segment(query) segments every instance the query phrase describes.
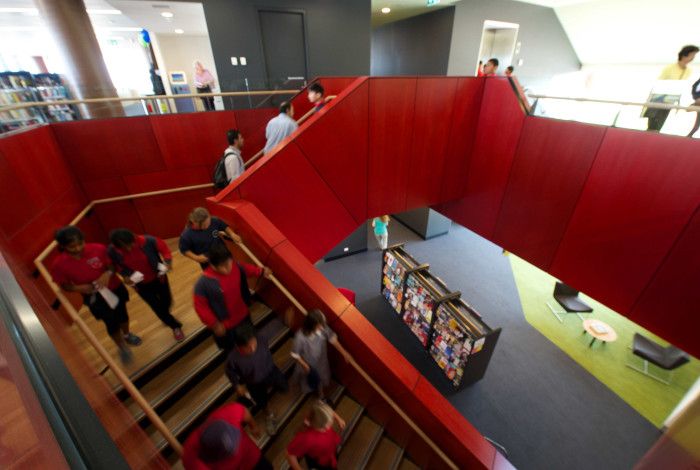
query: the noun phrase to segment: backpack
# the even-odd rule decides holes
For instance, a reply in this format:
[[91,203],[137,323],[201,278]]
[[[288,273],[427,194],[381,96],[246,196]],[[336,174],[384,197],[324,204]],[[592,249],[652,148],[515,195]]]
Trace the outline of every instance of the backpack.
[[229,184],[229,181],[226,174],[225,162],[227,157],[234,153],[228,150],[227,150],[217,163],[215,167],[212,180],[215,188],[217,189],[221,189],[225,187]]

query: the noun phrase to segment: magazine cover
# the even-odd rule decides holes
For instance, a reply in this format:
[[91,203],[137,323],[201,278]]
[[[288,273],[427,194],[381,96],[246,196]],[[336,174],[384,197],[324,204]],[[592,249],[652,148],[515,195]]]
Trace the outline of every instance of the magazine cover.
[[403,293],[403,284],[406,268],[392,255],[390,251],[386,251],[384,257],[384,261],[382,285],[383,285],[382,292],[384,296],[397,313],[400,313]]
[[427,346],[430,333],[432,318],[432,314],[435,304],[435,300],[429,291],[420,282],[413,274],[409,274],[406,281],[406,290],[404,304],[404,311],[403,320],[417,337],[423,346]]
[[465,328],[453,318],[452,314],[445,304],[441,304],[436,311],[436,318],[434,326],[434,331],[430,351],[431,355],[448,378],[456,386],[460,385],[463,375],[465,366],[472,349],[472,339]]

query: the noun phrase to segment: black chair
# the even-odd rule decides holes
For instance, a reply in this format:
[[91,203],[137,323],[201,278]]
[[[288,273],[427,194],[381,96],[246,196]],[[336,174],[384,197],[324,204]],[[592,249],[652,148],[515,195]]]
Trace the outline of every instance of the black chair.
[[565,284],[560,282],[556,282],[553,294],[553,297],[564,310],[557,310],[547,301],[547,305],[552,312],[560,322],[563,322],[562,314],[575,313],[583,321],[582,313],[592,313],[593,309],[579,298],[579,291],[576,290]]
[[[643,369],[628,363],[627,366],[641,373],[668,385],[671,380],[673,370],[689,362],[689,356],[681,350],[672,346],[664,347],[637,333],[634,334],[632,349],[633,354],[643,359]],[[649,366],[650,362],[662,369],[669,371],[669,375],[667,380],[650,373]]]

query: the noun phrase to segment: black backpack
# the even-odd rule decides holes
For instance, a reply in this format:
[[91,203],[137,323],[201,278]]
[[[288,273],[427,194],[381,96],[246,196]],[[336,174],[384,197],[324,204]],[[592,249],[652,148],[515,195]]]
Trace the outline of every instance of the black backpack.
[[228,156],[233,154],[233,152],[227,150],[217,163],[215,167],[212,180],[215,188],[217,189],[221,189],[225,187],[229,184],[229,181],[226,174],[225,161]]

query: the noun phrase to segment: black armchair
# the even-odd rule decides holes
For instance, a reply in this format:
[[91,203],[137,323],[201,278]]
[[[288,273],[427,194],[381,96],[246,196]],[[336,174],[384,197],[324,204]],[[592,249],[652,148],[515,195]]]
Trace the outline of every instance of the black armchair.
[[576,290],[565,284],[560,282],[556,282],[553,294],[554,298],[557,302],[564,310],[557,310],[547,301],[547,305],[552,312],[560,322],[564,322],[561,315],[569,313],[574,313],[583,321],[582,313],[592,313],[593,309],[579,298],[579,291]]
[[[643,369],[631,364],[627,364],[627,366],[641,373],[669,385],[673,370],[685,364],[690,360],[688,354],[679,349],[672,346],[664,347],[637,333],[634,334],[632,349],[633,354],[643,359]],[[658,367],[669,371],[669,377],[665,380],[649,372],[649,364],[650,362]]]

